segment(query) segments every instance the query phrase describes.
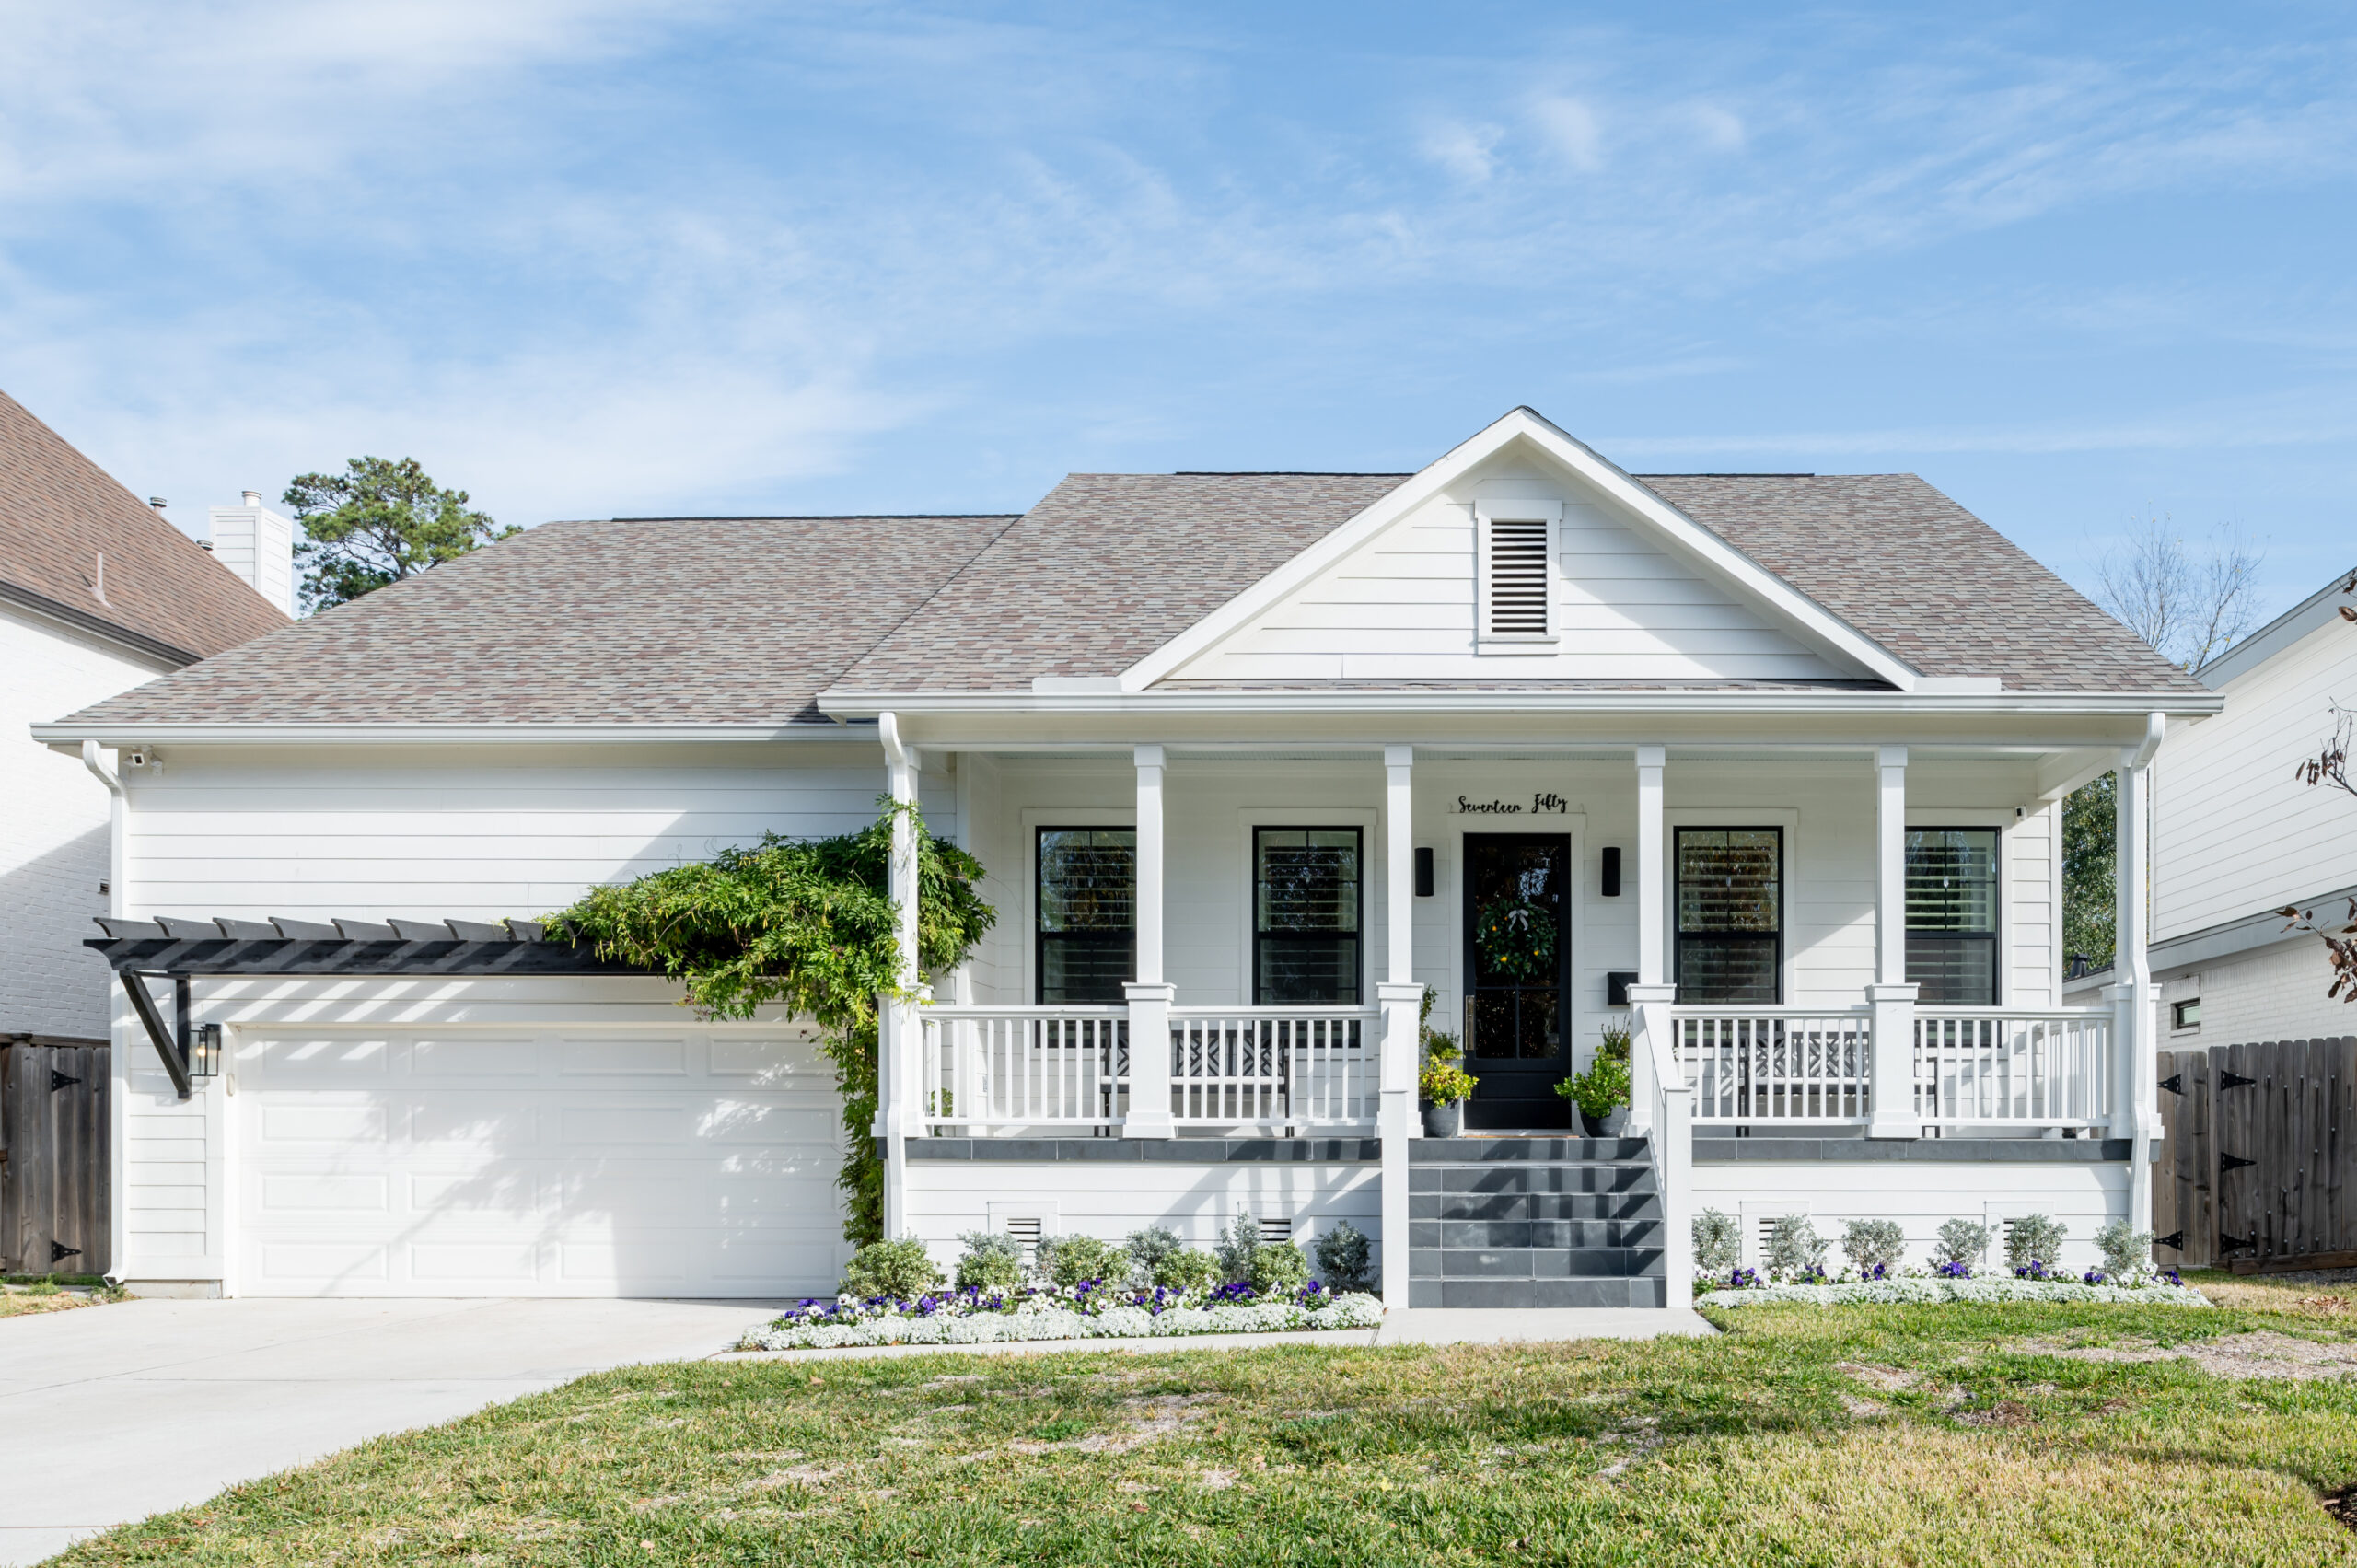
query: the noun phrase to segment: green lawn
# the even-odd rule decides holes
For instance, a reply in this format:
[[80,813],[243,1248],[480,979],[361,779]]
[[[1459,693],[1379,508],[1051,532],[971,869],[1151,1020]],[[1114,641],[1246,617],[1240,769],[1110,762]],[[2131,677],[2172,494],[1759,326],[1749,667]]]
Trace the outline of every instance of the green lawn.
[[106,1288],[101,1281],[78,1288],[67,1288],[52,1279],[32,1279],[0,1283],[0,1318],[45,1313],[123,1300],[122,1294]]
[[[210,1564],[1262,1563],[2357,1563],[2357,1536],[2324,1503],[2357,1477],[2357,1377],[2227,1378],[2165,1352],[2260,1330],[2357,1365],[2357,1341],[2329,1313],[2010,1306],[1733,1311],[1722,1339],[1492,1349],[1270,1350],[680,1365],[599,1376],[432,1431],[379,1442],[75,1548],[65,1562]],[[2055,1354],[2089,1346],[2134,1360]]]

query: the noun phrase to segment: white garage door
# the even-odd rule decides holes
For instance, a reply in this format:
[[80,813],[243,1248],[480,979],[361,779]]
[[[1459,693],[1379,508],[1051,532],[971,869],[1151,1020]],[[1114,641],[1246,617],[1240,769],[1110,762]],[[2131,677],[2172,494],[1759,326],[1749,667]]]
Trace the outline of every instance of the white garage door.
[[560,1028],[431,1031],[242,1030],[234,1046],[238,1292],[257,1295],[599,1295],[795,1296],[830,1292],[846,1252],[835,1181],[841,1138],[831,1068],[808,1040],[714,1029],[626,1033]]

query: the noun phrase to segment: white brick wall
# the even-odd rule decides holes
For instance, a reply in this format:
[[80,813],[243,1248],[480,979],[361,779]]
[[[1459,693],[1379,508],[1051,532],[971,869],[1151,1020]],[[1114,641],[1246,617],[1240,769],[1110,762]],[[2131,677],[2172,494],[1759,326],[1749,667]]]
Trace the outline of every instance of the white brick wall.
[[54,753],[30,740],[28,726],[54,719],[150,679],[166,667],[0,605],[0,1032],[29,1032],[103,1039],[109,1032],[108,970],[78,944],[99,932],[90,920],[109,908],[99,885],[109,875],[110,796],[76,758]]
[[2306,936],[2189,970],[2171,970],[2160,973],[2165,1005],[2198,997],[2202,1005],[2199,1029],[2182,1032],[2169,1028],[2173,1016],[2165,1011],[2159,1046],[2164,1050],[2357,1035],[2357,1006],[2327,996],[2331,979],[2326,950],[2317,937]]

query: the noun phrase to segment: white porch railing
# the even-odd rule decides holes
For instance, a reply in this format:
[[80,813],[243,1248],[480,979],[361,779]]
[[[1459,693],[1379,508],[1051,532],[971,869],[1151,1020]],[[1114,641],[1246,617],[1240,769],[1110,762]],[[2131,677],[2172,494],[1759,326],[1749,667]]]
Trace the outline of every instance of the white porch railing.
[[929,1132],[986,1136],[1082,1127],[1109,1130],[1127,1113],[1128,1009],[1119,1006],[925,1006],[918,1010],[922,1035],[917,1088],[919,1114]]
[[[922,1034],[917,1085],[919,1113],[928,1132],[981,1137],[1118,1130],[1130,1112],[1132,1037],[1126,1006],[925,1006],[918,1012]],[[1382,1015],[1373,1007],[1236,1006],[1168,1008],[1171,1118],[1182,1130],[1373,1131],[1377,1118]]]
[[1694,1091],[1693,1121],[1698,1124],[1776,1122],[1864,1123],[1870,1111],[1872,1017],[1869,1009],[1680,1005],[1671,1008],[1673,1053]]
[[1378,1009],[1364,1007],[1171,1007],[1173,1121],[1182,1127],[1231,1126],[1270,1130],[1359,1128],[1371,1131],[1376,1121],[1382,1017]]
[[1913,1047],[1916,1112],[1925,1123],[2045,1126],[2093,1126],[2108,1119],[2114,1070],[2111,1054],[2112,1014],[2107,1008],[2031,1011],[1937,1007],[1916,1013]]

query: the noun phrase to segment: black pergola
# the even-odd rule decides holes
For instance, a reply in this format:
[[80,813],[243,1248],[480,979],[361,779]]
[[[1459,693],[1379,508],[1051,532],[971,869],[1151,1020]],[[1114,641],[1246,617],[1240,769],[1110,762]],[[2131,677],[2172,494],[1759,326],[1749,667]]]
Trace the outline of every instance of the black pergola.
[[[108,923],[115,930],[153,924],[157,935],[111,935],[85,942],[112,967],[182,1100],[191,1098],[191,981],[199,977],[391,977],[635,976],[656,971],[603,961],[591,949],[568,943],[512,937],[442,939],[392,935],[389,939],[271,935],[172,935],[165,924],[116,919]],[[168,1027],[147,981],[156,979],[171,981],[174,1016]],[[168,925],[188,926],[196,923],[174,920]]]

